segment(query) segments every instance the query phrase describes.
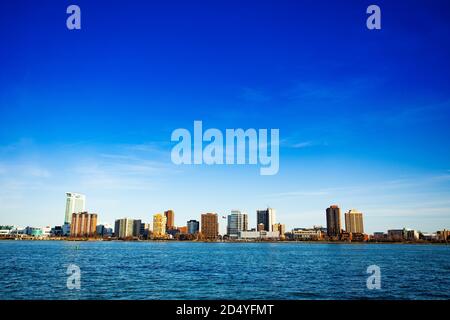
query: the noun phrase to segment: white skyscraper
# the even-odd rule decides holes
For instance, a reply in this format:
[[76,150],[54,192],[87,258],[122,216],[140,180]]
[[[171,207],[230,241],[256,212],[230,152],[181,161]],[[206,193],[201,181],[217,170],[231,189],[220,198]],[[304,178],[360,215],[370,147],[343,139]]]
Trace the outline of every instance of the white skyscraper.
[[64,223],[67,224],[71,224],[72,214],[75,213],[85,212],[85,195],[80,194],[71,192],[66,192],[67,199],[66,202],[65,219]]
[[230,238],[236,238],[238,237],[240,232],[243,231],[247,231],[248,229],[248,216],[245,212],[241,213],[241,211],[236,210],[232,210],[230,215],[228,216],[228,220],[227,233]]

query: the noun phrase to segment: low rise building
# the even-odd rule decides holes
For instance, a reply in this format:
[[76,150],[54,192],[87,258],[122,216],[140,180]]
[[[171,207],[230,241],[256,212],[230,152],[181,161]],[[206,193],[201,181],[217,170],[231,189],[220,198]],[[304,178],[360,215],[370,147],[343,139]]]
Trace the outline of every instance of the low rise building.
[[290,238],[293,240],[309,240],[311,241],[322,240],[323,236],[322,230],[318,228],[295,228],[291,231]]
[[281,237],[279,231],[267,231],[263,230],[261,231],[240,231],[239,234],[238,239],[241,240],[277,240]]
[[393,230],[388,230],[388,240],[391,241],[395,241],[397,242],[406,240],[407,235],[406,234],[406,229],[391,229]]

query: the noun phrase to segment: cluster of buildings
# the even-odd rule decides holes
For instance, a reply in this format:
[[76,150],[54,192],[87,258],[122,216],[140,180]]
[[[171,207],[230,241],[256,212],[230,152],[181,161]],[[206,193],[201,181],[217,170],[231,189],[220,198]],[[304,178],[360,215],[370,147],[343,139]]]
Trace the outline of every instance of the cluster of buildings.
[[39,228],[31,227],[22,228],[10,226],[0,226],[0,237],[71,239],[88,239],[93,238],[131,240],[156,240],[175,239],[179,240],[228,241],[274,241],[281,240],[304,241],[337,241],[362,242],[366,241],[381,242],[388,242],[446,241],[450,240],[450,230],[439,231],[433,234],[425,234],[415,230],[408,229],[388,230],[387,233],[377,232],[370,236],[364,232],[363,214],[356,209],[352,209],[344,213],[345,229],[341,224],[341,209],[336,205],[332,205],[325,210],[326,220],[326,228],[317,225],[310,228],[295,228],[290,231],[286,232],[285,225],[277,222],[275,209],[271,208],[256,211],[256,227],[249,229],[248,214],[237,210],[232,210],[228,216],[221,217],[227,220],[226,235],[219,235],[219,217],[217,213],[207,213],[201,214],[200,220],[188,220],[185,226],[177,227],[175,223],[175,214],[173,210],[169,210],[153,215],[152,223],[146,223],[139,219],[123,218],[116,220],[113,227],[108,224],[98,224],[98,214],[86,212],[86,196],[78,193],[67,192],[64,224],[60,226]]

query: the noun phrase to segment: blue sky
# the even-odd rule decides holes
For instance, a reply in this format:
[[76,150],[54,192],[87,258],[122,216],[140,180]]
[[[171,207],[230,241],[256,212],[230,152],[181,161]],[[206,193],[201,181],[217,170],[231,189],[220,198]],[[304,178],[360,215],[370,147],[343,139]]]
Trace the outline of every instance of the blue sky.
[[[55,225],[63,222],[66,191],[86,193],[88,210],[98,212],[100,221],[113,223],[114,219],[126,216],[150,221],[154,213],[173,207],[178,225],[209,210],[226,216],[233,208],[248,212],[253,227],[256,210],[269,205],[277,209],[277,219],[291,228],[325,224],[324,208],[337,202],[344,211],[355,207],[364,213],[366,230],[370,232],[403,227],[432,231],[450,227],[450,58],[450,4],[445,1],[183,1],[17,1],[0,3],[0,224],[37,225]],[[205,128],[280,128],[280,172],[274,176],[260,176],[256,166],[175,166],[170,159],[172,130],[179,128],[192,129],[194,120],[202,120]],[[370,31],[366,28],[366,7],[374,3],[382,8],[382,30]],[[66,28],[66,7],[74,2],[82,11],[82,30],[70,31]]]

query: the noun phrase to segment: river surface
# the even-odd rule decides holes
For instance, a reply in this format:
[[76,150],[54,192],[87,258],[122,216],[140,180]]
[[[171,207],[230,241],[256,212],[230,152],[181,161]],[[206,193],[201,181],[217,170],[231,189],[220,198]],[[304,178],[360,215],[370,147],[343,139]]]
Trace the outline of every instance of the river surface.
[[[284,299],[450,299],[450,245],[369,244],[270,243],[205,243],[183,242],[89,242],[43,241],[0,241],[0,299]],[[367,268],[372,265],[379,267],[381,289],[368,289],[367,280],[372,274],[367,273]],[[72,265],[72,270],[80,269],[79,278],[67,268]],[[370,283],[378,283],[372,276]]]

